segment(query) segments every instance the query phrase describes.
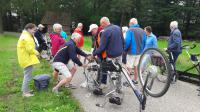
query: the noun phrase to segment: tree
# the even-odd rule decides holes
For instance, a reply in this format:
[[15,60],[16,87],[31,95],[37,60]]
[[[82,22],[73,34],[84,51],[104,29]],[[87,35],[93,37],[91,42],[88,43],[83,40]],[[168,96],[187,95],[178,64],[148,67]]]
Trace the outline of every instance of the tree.
[[44,0],[11,0],[12,7],[12,11],[16,11],[14,12],[17,13],[20,21],[19,20],[20,25],[20,29],[24,29],[23,28],[26,23],[32,22],[36,24],[38,24],[40,21],[44,13],[45,9],[45,5]]
[[9,11],[10,7],[10,0],[0,0],[0,33],[3,33],[3,15],[5,15],[8,9]]
[[[198,0],[185,0],[183,3],[183,7],[181,8],[182,10],[182,18],[181,18],[183,22],[183,27],[184,35],[187,39],[189,35],[190,34],[190,36],[194,37],[196,36],[200,36],[200,31],[199,32],[199,33],[192,31],[195,29],[200,30],[200,28],[199,29],[200,23],[199,25],[200,19],[199,21],[200,9],[200,1]],[[193,33],[189,33],[189,32],[193,32]]]
[[[11,16],[13,12],[17,13],[20,23],[22,29],[26,23],[31,22],[38,24],[46,11],[53,11],[58,13],[63,12],[71,12],[71,21],[82,22],[85,30],[92,23],[98,24],[101,17],[105,16],[109,17],[112,23],[122,26],[128,24],[129,19],[134,17],[138,19],[139,23],[142,27],[149,25],[153,27],[153,31],[158,35],[169,35],[170,30],[169,25],[171,21],[175,20],[179,22],[179,27],[183,33],[183,37],[200,37],[200,0],[122,0],[64,0],[0,0],[0,32],[2,32],[3,28],[2,20],[3,16]],[[9,19],[4,20],[9,21]],[[6,23],[12,23],[8,22]]]
[[120,26],[125,25],[128,23],[127,20],[128,19],[129,19],[127,15],[130,15],[132,11],[131,12],[132,7],[134,7],[133,1],[131,0],[122,0],[124,1],[120,0],[112,0],[111,4],[111,8],[110,11],[112,14],[112,16],[116,17],[116,22],[117,20],[119,24],[120,22]]

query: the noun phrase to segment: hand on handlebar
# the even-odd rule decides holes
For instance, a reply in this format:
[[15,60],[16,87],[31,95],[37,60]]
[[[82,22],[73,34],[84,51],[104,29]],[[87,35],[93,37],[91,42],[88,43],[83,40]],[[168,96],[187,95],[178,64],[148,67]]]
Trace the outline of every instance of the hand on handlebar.
[[89,55],[85,58],[89,61],[90,61],[94,59],[95,58],[91,55]]
[[83,64],[82,67],[85,68],[89,65],[87,64]]

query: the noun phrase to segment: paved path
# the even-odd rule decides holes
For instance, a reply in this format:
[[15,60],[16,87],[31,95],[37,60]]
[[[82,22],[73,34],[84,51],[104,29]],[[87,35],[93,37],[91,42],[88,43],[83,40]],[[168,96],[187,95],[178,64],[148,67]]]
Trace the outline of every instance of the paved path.
[[[154,98],[148,97],[147,101],[146,110],[145,112],[200,112],[200,96],[197,96],[197,92],[196,90],[198,87],[194,85],[187,83],[179,81],[175,84],[171,85],[169,91],[163,97],[159,98]],[[72,91],[75,98],[79,100],[80,103],[85,111],[86,112],[139,112],[139,104],[137,99],[130,88],[126,88],[125,91],[125,95],[124,99],[123,104],[119,106],[108,103],[107,104],[104,108],[99,107],[95,106],[95,104],[103,101],[104,100],[102,97],[98,97],[90,94],[89,93],[85,88],[81,88],[79,85],[84,81],[83,69],[79,68],[72,82],[74,84],[78,86],[79,88]]]

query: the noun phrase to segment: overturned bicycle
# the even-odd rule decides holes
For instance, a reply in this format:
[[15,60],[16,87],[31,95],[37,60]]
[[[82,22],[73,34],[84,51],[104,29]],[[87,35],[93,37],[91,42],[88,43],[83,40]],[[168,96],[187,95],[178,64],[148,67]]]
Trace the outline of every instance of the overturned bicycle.
[[[162,51],[158,49],[154,48],[150,48],[146,50],[145,50],[141,56],[140,59],[138,67],[138,73],[141,86],[137,86],[137,85],[133,83],[129,75],[127,68],[122,64],[120,59],[108,59],[104,61],[99,62],[99,61],[95,59],[87,61],[86,59],[83,63],[88,64],[88,67],[84,69],[84,73],[87,84],[87,88],[89,92],[96,93],[101,92],[98,94],[100,94],[105,98],[104,102],[98,103],[95,105],[99,107],[104,107],[108,101],[109,102],[114,104],[121,105],[123,102],[123,98],[125,93],[123,91],[124,86],[123,83],[126,82],[128,83],[128,86],[136,96],[140,104],[139,109],[140,107],[140,111],[144,111],[145,109],[146,104],[147,96],[150,96],[155,98],[162,97],[168,90],[170,85],[172,73],[171,72],[171,68],[169,64],[168,60]],[[107,74],[107,84],[108,88],[107,91],[102,92],[100,86],[101,88],[101,82],[102,74]]]

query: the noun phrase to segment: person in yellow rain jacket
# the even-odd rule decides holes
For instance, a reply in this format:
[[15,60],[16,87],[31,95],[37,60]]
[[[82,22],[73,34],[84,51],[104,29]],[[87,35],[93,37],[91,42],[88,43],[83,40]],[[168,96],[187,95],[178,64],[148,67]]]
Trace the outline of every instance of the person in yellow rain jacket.
[[33,36],[36,30],[36,25],[32,23],[28,23],[25,27],[18,41],[17,46],[17,52],[19,65],[24,69],[24,77],[22,87],[23,96],[26,97],[34,96],[32,95],[29,89],[29,82],[32,78],[32,75],[33,65],[40,63],[38,58],[37,55],[39,55],[38,51],[36,49],[37,45],[39,45],[37,41]]

